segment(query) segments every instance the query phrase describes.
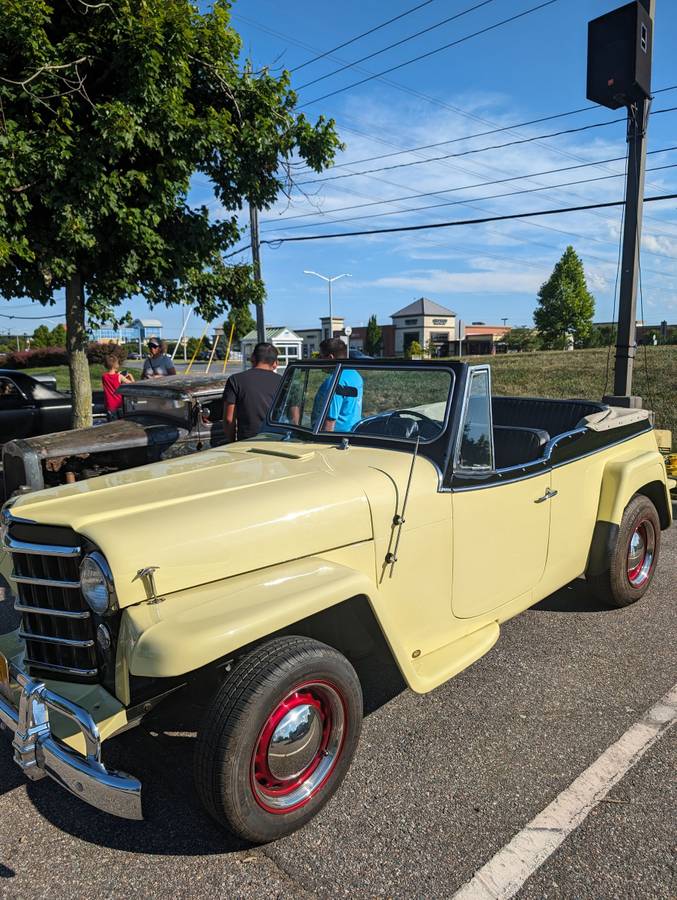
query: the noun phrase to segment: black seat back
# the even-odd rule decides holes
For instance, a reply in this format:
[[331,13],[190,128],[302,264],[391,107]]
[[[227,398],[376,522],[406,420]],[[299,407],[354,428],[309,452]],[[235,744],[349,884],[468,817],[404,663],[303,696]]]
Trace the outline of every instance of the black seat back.
[[528,428],[502,426],[494,426],[495,468],[503,468],[527,463],[537,459],[542,455],[545,445],[550,438],[549,434],[545,430]]
[[492,408],[493,424],[500,426],[542,429],[554,436],[574,429],[582,418],[593,413],[603,411],[608,408],[605,404],[591,401],[550,399],[523,397],[504,397],[494,396],[492,400]]

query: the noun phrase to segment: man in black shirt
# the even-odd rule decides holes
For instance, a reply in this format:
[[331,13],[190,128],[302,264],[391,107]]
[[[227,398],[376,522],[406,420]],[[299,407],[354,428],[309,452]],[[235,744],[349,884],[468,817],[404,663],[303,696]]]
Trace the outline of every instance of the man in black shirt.
[[272,343],[259,343],[254,348],[251,358],[253,367],[243,372],[233,375],[228,379],[224,392],[224,433],[226,442],[251,438],[258,434],[280,384],[280,378],[276,373],[278,352]]

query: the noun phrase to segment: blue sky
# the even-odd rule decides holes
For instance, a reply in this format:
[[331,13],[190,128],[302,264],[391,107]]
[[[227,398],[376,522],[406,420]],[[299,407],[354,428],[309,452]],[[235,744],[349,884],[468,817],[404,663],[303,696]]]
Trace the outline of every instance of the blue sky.
[[[316,98],[535,6],[540,0],[489,0],[478,9],[360,64],[299,90],[299,102],[308,116],[334,116],[346,147],[329,176],[415,161],[417,165],[303,185],[292,198],[261,214],[261,238],[428,223],[621,199],[623,177],[488,200],[489,195],[623,173],[624,161],[582,166],[625,155],[625,123],[429,163],[422,159],[621,118],[625,112],[596,109],[488,137],[469,139],[468,135],[590,105],[585,98],[587,21],[618,5],[611,0],[559,0],[538,11],[387,75],[314,103]],[[353,325],[364,324],[372,312],[387,323],[391,313],[423,294],[454,310],[464,321],[530,323],[537,290],[569,242],[580,252],[597,306],[597,320],[611,319],[620,219],[620,207],[523,221],[263,247],[262,262],[267,291],[266,322],[311,328],[326,311],[326,285],[302,273],[307,268],[327,274],[352,273],[334,286],[334,311]],[[255,65],[291,68],[416,4],[415,0],[343,0],[342,4],[303,0],[240,0],[233,6],[233,20]],[[645,320],[677,322],[677,203],[667,201],[645,205],[642,257]],[[293,85],[300,86],[481,2],[469,0],[431,0],[422,9],[294,73]],[[657,0],[653,77],[654,90],[677,84],[677,2]],[[677,145],[677,112],[653,115],[649,128],[649,151]],[[675,192],[677,188],[677,168],[647,172],[646,196]],[[467,185],[572,166],[570,171],[476,189]],[[351,162],[446,140],[454,144],[366,163]],[[165,321],[167,334],[179,331],[180,312],[158,308],[152,313]],[[206,184],[195,182],[191,202],[210,202],[215,217],[220,214]],[[677,163],[677,150],[648,156],[648,169]],[[432,192],[438,195],[342,211],[343,207]],[[677,90],[656,95],[654,111],[677,105]],[[140,298],[128,306],[134,315],[149,313]],[[384,213],[390,215],[340,222],[336,220]],[[317,176],[309,172],[296,180],[313,181]],[[193,318],[191,334],[202,329]],[[11,304],[26,310],[26,300]]]

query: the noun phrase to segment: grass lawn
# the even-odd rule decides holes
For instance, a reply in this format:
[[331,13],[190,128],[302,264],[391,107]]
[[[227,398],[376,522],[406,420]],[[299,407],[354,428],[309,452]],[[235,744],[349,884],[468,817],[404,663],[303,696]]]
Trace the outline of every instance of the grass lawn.
[[[476,363],[490,362],[492,374],[492,389],[495,394],[541,396],[557,398],[581,398],[598,401],[604,393],[607,349],[591,349],[568,352],[548,351],[509,354],[491,357],[484,356],[464,357],[465,361]],[[656,428],[671,429],[677,437],[677,345],[646,347],[646,364],[644,347],[638,347],[633,374],[633,392],[643,398],[644,404],[656,413]],[[612,348],[607,393],[612,393],[614,353]]]
[[[491,364],[493,393],[505,395],[526,395],[565,398],[601,399],[604,392],[607,350],[603,349],[569,351],[547,351],[489,356],[463,357],[465,361]],[[670,429],[677,437],[677,346],[646,347],[646,363],[644,347],[638,348],[634,369],[634,390],[656,414],[656,427]],[[69,377],[67,366],[23,370],[30,374],[56,374],[58,389],[69,390]],[[90,371],[93,389],[100,390],[102,366],[92,364]],[[614,353],[612,348],[609,369],[608,393],[612,392]]]
[[[57,384],[57,389],[61,391],[70,391],[70,381],[69,370],[67,366],[52,366],[54,367],[34,368],[28,368],[21,370],[27,374],[32,375],[52,375],[56,376]],[[101,376],[104,370],[103,366],[96,364],[89,366],[90,378],[93,390],[102,390]]]

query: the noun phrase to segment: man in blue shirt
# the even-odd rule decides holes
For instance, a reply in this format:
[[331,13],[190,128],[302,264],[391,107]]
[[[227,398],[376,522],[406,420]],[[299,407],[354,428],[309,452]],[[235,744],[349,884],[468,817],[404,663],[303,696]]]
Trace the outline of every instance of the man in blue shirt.
[[[344,369],[335,388],[322,429],[324,431],[350,432],[362,417],[363,378],[355,369]],[[339,338],[329,338],[321,342],[319,350],[321,359],[344,359],[348,356],[346,344]],[[324,407],[333,377],[331,374],[322,384],[318,390],[313,404],[312,423],[314,427]]]

